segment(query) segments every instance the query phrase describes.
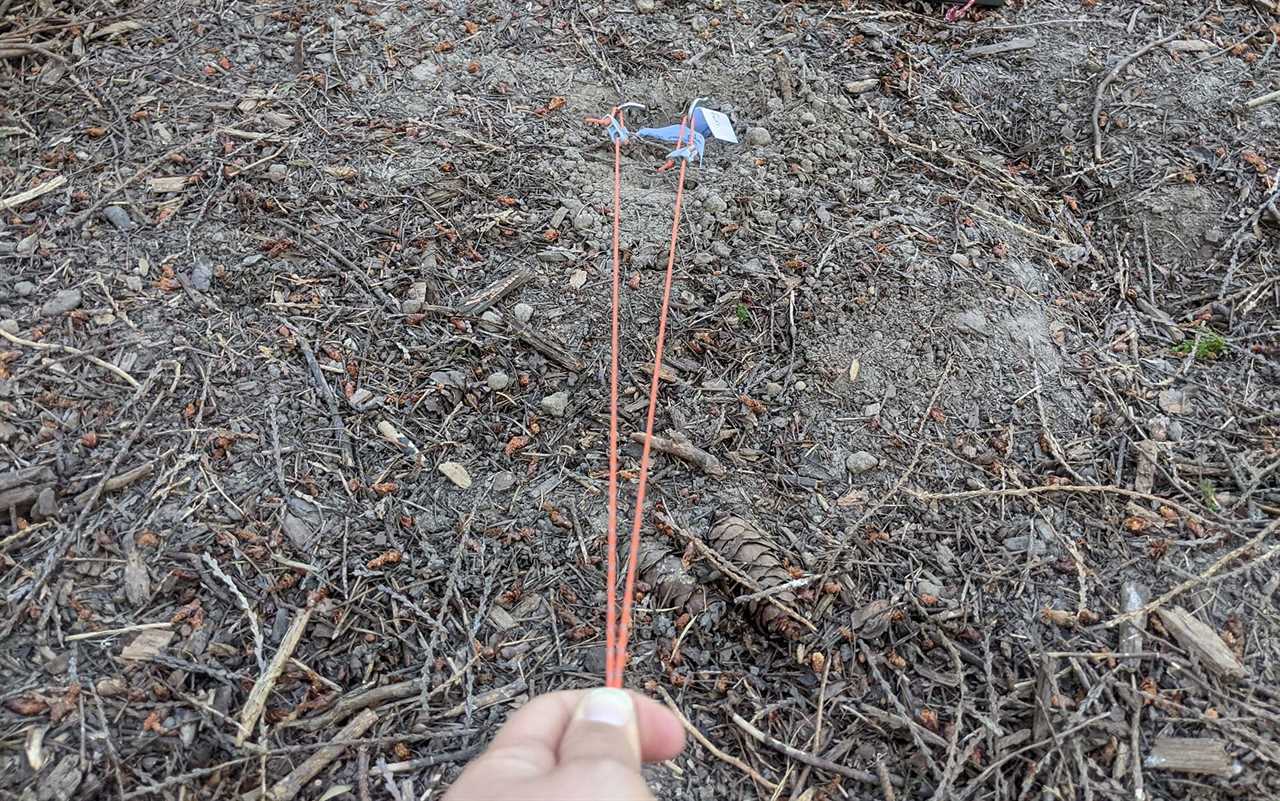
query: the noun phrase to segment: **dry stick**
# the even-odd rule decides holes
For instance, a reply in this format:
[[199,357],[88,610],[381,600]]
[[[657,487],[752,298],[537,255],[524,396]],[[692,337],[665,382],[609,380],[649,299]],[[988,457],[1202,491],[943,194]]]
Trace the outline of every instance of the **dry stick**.
[[71,346],[55,343],[41,343],[18,337],[0,327],[0,336],[17,345],[40,350],[61,352],[80,357],[115,374],[135,389],[139,389],[141,385],[126,371],[97,357]]
[[[755,740],[798,761],[816,768],[841,775],[869,785],[880,785],[880,779],[876,774],[848,767],[800,750],[771,736],[757,728],[737,714],[731,712],[730,716],[734,723]],[[890,776],[890,783],[900,787],[904,784],[902,778]]]
[[[123,473],[116,474],[107,479],[102,486],[102,493],[113,492],[129,485],[140,479],[150,475],[155,465],[154,460],[142,464]],[[82,507],[87,504],[92,496],[92,490],[86,490],[75,497],[74,501],[77,508]]]
[[[1254,537],[1242,545],[1222,556],[1199,575],[1185,581],[1140,608],[1118,615],[1102,626],[1108,629],[1144,616],[1158,609],[1180,594],[1202,583],[1209,583],[1211,577],[1228,564],[1263,542],[1266,538],[1280,529],[1280,518],[1276,518]],[[1276,545],[1249,563],[1248,568],[1256,567],[1280,554],[1280,545]]]
[[997,489],[975,490],[945,493],[932,493],[910,490],[911,495],[922,500],[960,500],[993,497],[1024,497],[1041,494],[1058,493],[1087,493],[1114,494],[1158,503],[1169,507],[1197,521],[1207,521],[1202,515],[1175,501],[1150,494],[1108,485],[1046,485],[1013,489]]
[[315,753],[274,785],[263,795],[256,789],[241,795],[241,801],[289,801],[300,792],[302,788],[338,757],[348,746],[346,741],[361,737],[378,719],[377,713],[370,710],[364,710],[351,721],[335,736],[330,744]]
[[876,763],[877,773],[884,798],[884,801],[896,801],[896,794],[893,786],[892,777],[887,768],[882,757],[877,756]]
[[167,161],[173,156],[219,133],[219,129],[214,129],[192,138],[182,145],[172,149],[142,166],[131,176],[122,181],[95,201],[84,211],[71,220],[67,225],[71,228],[78,228],[94,213],[100,209],[107,201],[142,177],[148,174]]
[[[691,443],[655,434],[649,440],[651,447],[655,450],[684,461],[697,467],[707,474],[713,477],[722,477],[728,473],[715,456]],[[644,432],[632,432],[631,441],[638,444],[644,444],[646,438]]]
[[252,734],[254,727],[263,711],[268,697],[276,682],[299,642],[308,623],[313,610],[313,606],[307,606],[295,617],[267,668],[254,685],[240,716],[240,730],[237,734],[235,742],[237,747],[243,746],[247,738]]
[[1091,116],[1093,130],[1094,158],[1095,162],[1101,162],[1103,158],[1102,151],[1103,136],[1100,123],[1104,94],[1108,86],[1117,79],[1123,70],[1131,63],[1153,49],[1176,38],[1185,30],[1203,19],[1212,10],[1212,5],[1206,4],[1205,10],[1194,19],[1165,36],[1151,42],[1122,59],[1101,81],[1096,93]]
[[172,629],[173,623],[167,622],[146,623],[92,632],[86,632],[67,636],[65,641],[75,641],[111,637],[132,632],[153,629]]
[[779,785],[765,778],[753,768],[740,759],[721,750],[708,739],[692,724],[678,707],[665,688],[658,686],[658,691],[663,697],[668,707],[679,720],[687,732],[714,756],[727,764],[737,768],[770,792],[776,791]]
[[1245,107],[1249,109],[1253,109],[1271,102],[1280,100],[1280,89],[1249,100],[1245,103]]
[[[253,637],[255,655],[260,671],[264,671],[266,667],[264,651],[264,640],[257,616],[249,602],[234,581],[223,571],[218,563],[206,550],[202,555],[202,559],[214,575],[226,585],[246,614],[250,630]],[[275,405],[272,409],[273,419]]]
[[67,183],[66,175],[58,175],[53,178],[23,192],[18,193],[0,200],[0,211],[18,207],[45,194],[56,190]]

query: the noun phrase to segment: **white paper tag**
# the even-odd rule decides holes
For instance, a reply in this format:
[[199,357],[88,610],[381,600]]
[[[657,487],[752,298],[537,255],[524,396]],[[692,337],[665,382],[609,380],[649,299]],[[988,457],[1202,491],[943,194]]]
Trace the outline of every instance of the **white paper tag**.
[[720,140],[737,144],[738,139],[728,116],[716,110],[698,107],[713,136]]

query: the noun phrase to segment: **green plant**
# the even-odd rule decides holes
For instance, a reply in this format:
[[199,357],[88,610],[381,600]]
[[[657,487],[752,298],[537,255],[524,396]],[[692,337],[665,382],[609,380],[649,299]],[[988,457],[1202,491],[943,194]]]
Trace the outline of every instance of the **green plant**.
[[738,303],[735,309],[736,316],[739,323],[744,326],[750,323],[752,316],[750,311],[745,303]]
[[1202,479],[1199,486],[1203,501],[1207,507],[1216,512],[1220,510],[1216,495],[1216,489],[1213,483],[1206,479]]
[[1203,330],[1195,338],[1183,342],[1177,345],[1172,349],[1174,353],[1183,356],[1190,354],[1194,351],[1194,358],[1198,361],[1215,359],[1225,352],[1227,344],[1226,339],[1215,332],[1208,330]]

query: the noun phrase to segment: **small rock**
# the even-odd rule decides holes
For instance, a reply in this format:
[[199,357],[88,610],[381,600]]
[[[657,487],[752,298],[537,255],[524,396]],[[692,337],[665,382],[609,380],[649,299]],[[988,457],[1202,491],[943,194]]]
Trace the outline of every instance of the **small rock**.
[[42,521],[54,518],[58,513],[58,506],[56,494],[51,487],[46,487],[39,493],[31,511],[32,517],[35,521]]
[[213,275],[213,266],[207,258],[202,257],[198,257],[193,265],[190,278],[191,286],[198,291],[208,291],[211,287]]
[[19,297],[26,297],[32,295],[36,290],[35,284],[29,281],[18,281],[14,286],[14,289]]
[[581,289],[587,281],[588,275],[585,270],[576,270],[571,276],[569,282],[570,287],[575,290]]
[[961,268],[969,268],[971,265],[971,259],[966,254],[960,253],[952,253],[949,258],[952,263]]
[[863,409],[863,415],[867,417],[875,417],[879,415],[881,410],[881,403],[872,403],[867,405]]
[[419,312],[425,303],[427,292],[427,284],[424,280],[413,283],[401,305],[401,312],[407,314],[413,314]]
[[719,214],[723,213],[727,210],[728,206],[727,202],[717,193],[712,193],[705,198],[702,203],[702,208],[712,214]]
[[130,291],[139,292],[143,290],[143,283],[142,278],[136,275],[128,275],[124,277],[124,284]]
[[492,486],[495,491],[500,492],[504,492],[514,487],[517,481],[516,476],[510,472],[505,471],[496,475],[493,480]]
[[800,116],[800,122],[805,125],[812,125],[817,123],[817,117],[813,112],[805,111]]
[[0,321],[0,328],[9,333],[16,335],[20,329],[18,322],[12,318],[7,318]]
[[744,139],[745,143],[750,146],[766,146],[770,144],[773,139],[767,130],[761,127],[749,127],[746,132]]
[[431,81],[435,76],[435,69],[434,65],[426,62],[422,62],[414,67],[410,70],[410,78],[417,82],[423,83]]
[[462,489],[469,489],[472,485],[472,479],[468,472],[463,465],[455,462],[443,462],[438,466],[438,470],[455,485]]
[[6,420],[0,420],[0,443],[9,443],[17,436],[17,428]]
[[134,224],[127,212],[121,206],[108,206],[102,209],[101,213],[104,218],[120,231],[127,231],[134,227]]
[[858,95],[866,93],[876,89],[880,83],[879,78],[868,78],[865,79],[844,82],[844,89],[847,94]]
[[313,537],[316,531],[307,521],[291,512],[286,512],[281,523],[282,529],[293,545],[301,551],[305,551],[311,547]]
[[273,164],[268,168],[267,175],[268,180],[274,183],[279,184],[285,182],[288,176],[287,166],[280,164]]
[[541,404],[542,410],[548,414],[555,417],[560,417],[564,416],[569,402],[569,396],[567,392],[561,391],[547,396],[542,399]]
[[644,14],[652,13],[655,9],[656,4],[654,0],[635,0],[635,8],[637,13]]
[[807,388],[807,383],[801,379],[800,381],[796,381],[794,386],[797,391],[805,391]]
[[79,307],[82,302],[82,295],[80,291],[75,289],[59,290],[54,296],[43,304],[40,311],[41,316],[48,317],[64,314]]
[[859,451],[847,457],[846,464],[848,471],[854,475],[858,475],[864,473],[877,467],[879,462],[875,456],[865,451]]
[[517,303],[513,309],[513,315],[516,320],[521,323],[528,323],[531,319],[534,313],[533,307],[526,303]]
[[945,595],[943,588],[938,584],[932,581],[925,579],[921,579],[916,586],[919,593],[924,594],[931,595],[935,597],[941,597]]
[[488,387],[494,391],[501,391],[507,388],[511,382],[510,376],[503,372],[495,372],[488,377],[487,382]]
[[781,394],[783,390],[783,386],[776,382],[768,382],[765,386],[765,393],[767,397],[774,398]]
[[854,191],[862,195],[869,195],[874,191],[876,182],[874,177],[863,177],[852,182],[852,187]]
[[1182,440],[1184,431],[1183,424],[1179,421],[1175,420],[1168,423],[1168,437],[1170,441],[1177,442]]

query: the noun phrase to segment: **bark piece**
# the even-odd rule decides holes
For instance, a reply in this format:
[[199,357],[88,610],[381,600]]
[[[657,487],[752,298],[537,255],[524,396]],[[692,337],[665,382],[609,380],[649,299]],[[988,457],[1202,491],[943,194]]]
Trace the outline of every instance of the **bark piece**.
[[1211,775],[1229,778],[1240,772],[1241,768],[1227,752],[1224,741],[1214,738],[1157,737],[1143,764],[1148,769],[1178,771],[1192,774]]
[[1171,635],[1205,668],[1223,677],[1235,679],[1243,678],[1248,674],[1248,670],[1212,628],[1181,607],[1170,607],[1158,611],[1161,620]]

